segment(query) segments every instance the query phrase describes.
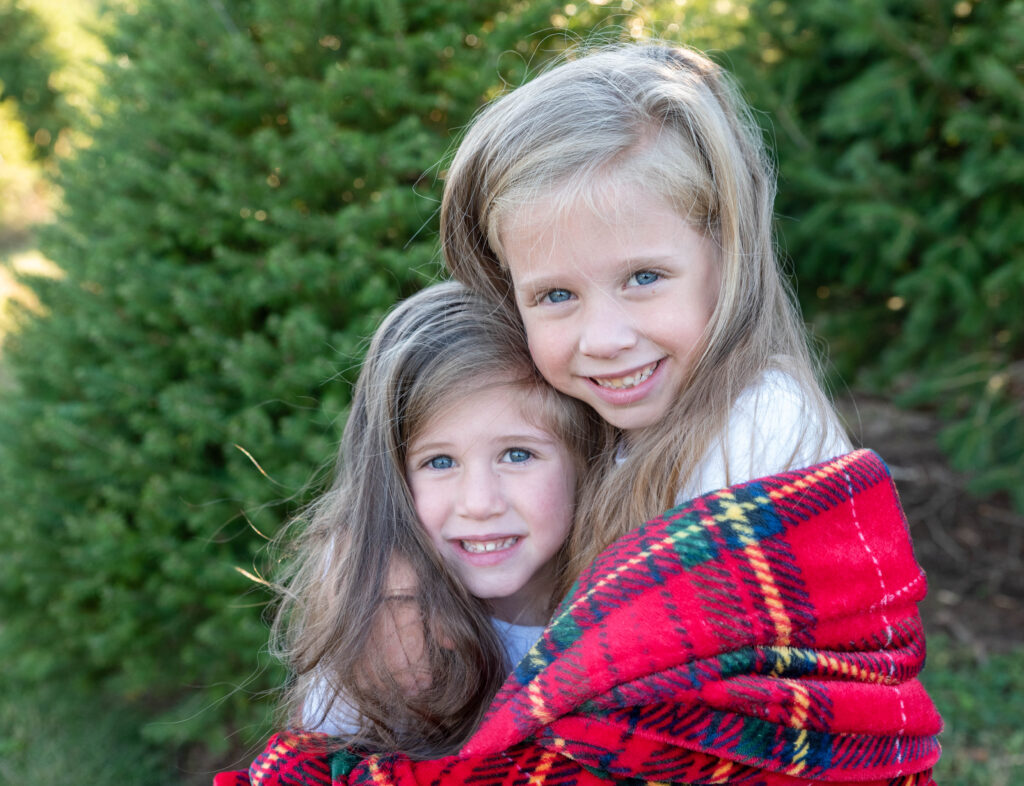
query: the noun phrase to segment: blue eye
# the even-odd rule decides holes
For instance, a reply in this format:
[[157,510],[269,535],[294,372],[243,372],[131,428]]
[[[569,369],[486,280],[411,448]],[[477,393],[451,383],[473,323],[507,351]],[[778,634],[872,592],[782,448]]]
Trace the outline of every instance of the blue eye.
[[644,270],[646,271],[639,271],[630,276],[630,282],[640,286],[643,286],[655,283],[660,277],[659,273]]
[[560,303],[565,302],[571,299],[572,295],[568,290],[562,289],[553,289],[544,294],[541,299],[550,303]]
[[451,457],[442,455],[430,459],[427,464],[430,468],[439,470],[450,469],[454,464],[454,463]]
[[534,456],[529,450],[518,448],[510,448],[504,455],[503,459],[513,463],[519,463],[527,461]]

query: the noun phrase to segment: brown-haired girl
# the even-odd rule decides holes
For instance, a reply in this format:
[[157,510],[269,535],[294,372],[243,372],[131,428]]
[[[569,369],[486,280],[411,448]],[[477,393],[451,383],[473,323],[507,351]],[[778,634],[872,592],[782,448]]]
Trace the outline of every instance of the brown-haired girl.
[[475,727],[503,679],[544,628],[554,604],[564,544],[572,524],[576,489],[599,426],[587,407],[552,390],[534,370],[519,327],[457,283],[433,285],[395,307],[374,335],[357,383],[338,458],[337,477],[331,489],[311,506],[302,522],[274,629],[281,656],[297,677],[287,699],[289,723],[336,736],[341,744],[427,756],[454,751]]

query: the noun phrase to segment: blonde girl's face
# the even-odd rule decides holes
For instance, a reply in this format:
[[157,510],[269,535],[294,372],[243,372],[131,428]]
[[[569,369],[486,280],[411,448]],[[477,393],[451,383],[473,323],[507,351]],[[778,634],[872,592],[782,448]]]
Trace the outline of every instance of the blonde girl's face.
[[720,276],[713,243],[693,228],[662,198],[638,186],[613,184],[601,190],[591,205],[580,201],[560,211],[552,198],[515,213],[500,230],[503,259],[511,274],[516,301],[527,332],[531,354],[540,372],[555,388],[590,405],[610,424],[628,432],[652,425],[663,418],[679,394],[698,355],[717,300]]
[[543,624],[555,581],[555,558],[570,531],[573,512],[576,475],[572,458],[562,442],[526,415],[541,407],[537,395],[509,385],[494,385],[458,398],[445,410],[434,415],[410,444],[406,460],[406,473],[419,519],[438,549],[473,595],[489,601],[493,612],[499,619],[522,624]]

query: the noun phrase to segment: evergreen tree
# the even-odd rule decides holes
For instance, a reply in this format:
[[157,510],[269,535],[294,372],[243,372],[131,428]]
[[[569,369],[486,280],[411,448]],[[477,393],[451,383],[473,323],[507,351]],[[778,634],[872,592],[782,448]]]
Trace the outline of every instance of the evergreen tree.
[[[35,189],[39,175],[37,166],[33,161],[33,148],[24,125],[19,118],[16,103],[12,100],[0,101],[0,254],[7,252],[7,246],[13,240],[17,242],[19,233],[23,231],[32,212],[30,208],[35,198]],[[3,325],[3,315],[0,309],[0,331]]]
[[958,467],[974,474],[977,491],[1008,491],[1024,511],[1024,321],[1018,302],[1024,283],[1024,206],[1019,195],[1024,173],[1024,87],[1019,66],[1024,58],[1024,2],[955,2],[873,0],[786,2],[753,0],[745,46],[730,56],[753,103],[767,113],[778,152],[781,188],[777,205],[785,250],[792,258],[806,312],[831,347],[832,360],[847,379],[897,397],[905,403],[936,408],[948,423],[940,438]]
[[18,0],[0,0],[0,102],[12,102],[35,145],[34,152],[40,155],[48,155],[61,129],[71,122],[74,114],[53,85],[52,75],[61,67],[61,60],[48,39],[49,35],[45,24],[38,14]]
[[174,741],[223,739],[212,730],[253,718],[251,690],[276,684],[279,676],[257,676],[245,693],[231,687],[245,681],[267,641],[259,606],[266,598],[235,569],[253,572],[263,542],[302,501],[312,469],[331,459],[364,343],[384,310],[437,275],[436,216],[441,186],[435,166],[485,96],[542,56],[539,40],[519,42],[549,24],[549,4],[452,3],[435,0],[149,0],[118,15],[108,42],[111,56],[91,144],[66,164],[60,182],[65,201],[57,223],[44,235],[44,252],[65,271],[63,279],[31,279],[42,313],[23,312],[3,351],[16,386],[0,402],[0,531],[6,544],[0,578],[0,648],[7,678],[58,681],[69,686],[98,681],[121,697],[154,701],[168,711],[147,733]]

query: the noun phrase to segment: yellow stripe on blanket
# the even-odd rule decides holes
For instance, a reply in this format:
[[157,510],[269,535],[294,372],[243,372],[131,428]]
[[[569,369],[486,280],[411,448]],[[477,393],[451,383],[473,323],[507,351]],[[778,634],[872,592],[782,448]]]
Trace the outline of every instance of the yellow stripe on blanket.
[[548,774],[558,754],[548,751],[542,755],[540,760],[533,770],[527,782],[527,786],[542,786],[546,780]]
[[789,683],[792,691],[793,707],[789,725],[800,730],[794,745],[791,765],[787,769],[790,775],[799,775],[806,767],[806,760],[809,753],[808,735],[805,726],[807,721],[810,698],[805,686],[794,681]]
[[799,492],[803,492],[815,485],[820,481],[826,480],[845,469],[849,465],[856,462],[866,451],[857,451],[837,458],[829,464],[805,475],[791,484],[786,484],[777,489],[770,490],[769,495],[773,501],[778,501]]
[[395,781],[388,777],[387,773],[380,768],[378,764],[378,756],[373,756],[368,760],[373,786],[395,786]]
[[283,755],[289,752],[291,748],[283,742],[279,742],[266,756],[263,761],[259,763],[258,770],[250,773],[250,776],[253,786],[258,786],[273,769],[275,764],[280,760]]
[[753,527],[749,523],[747,513],[769,503],[766,497],[759,497],[749,502],[738,502],[731,493],[723,492],[719,498],[722,503],[722,511],[713,517],[717,522],[729,522],[740,542],[744,547],[744,553],[753,570],[764,601],[776,631],[776,640],[779,645],[786,646],[791,642],[792,623],[786,611],[785,606],[771,570],[769,561],[761,548]]

